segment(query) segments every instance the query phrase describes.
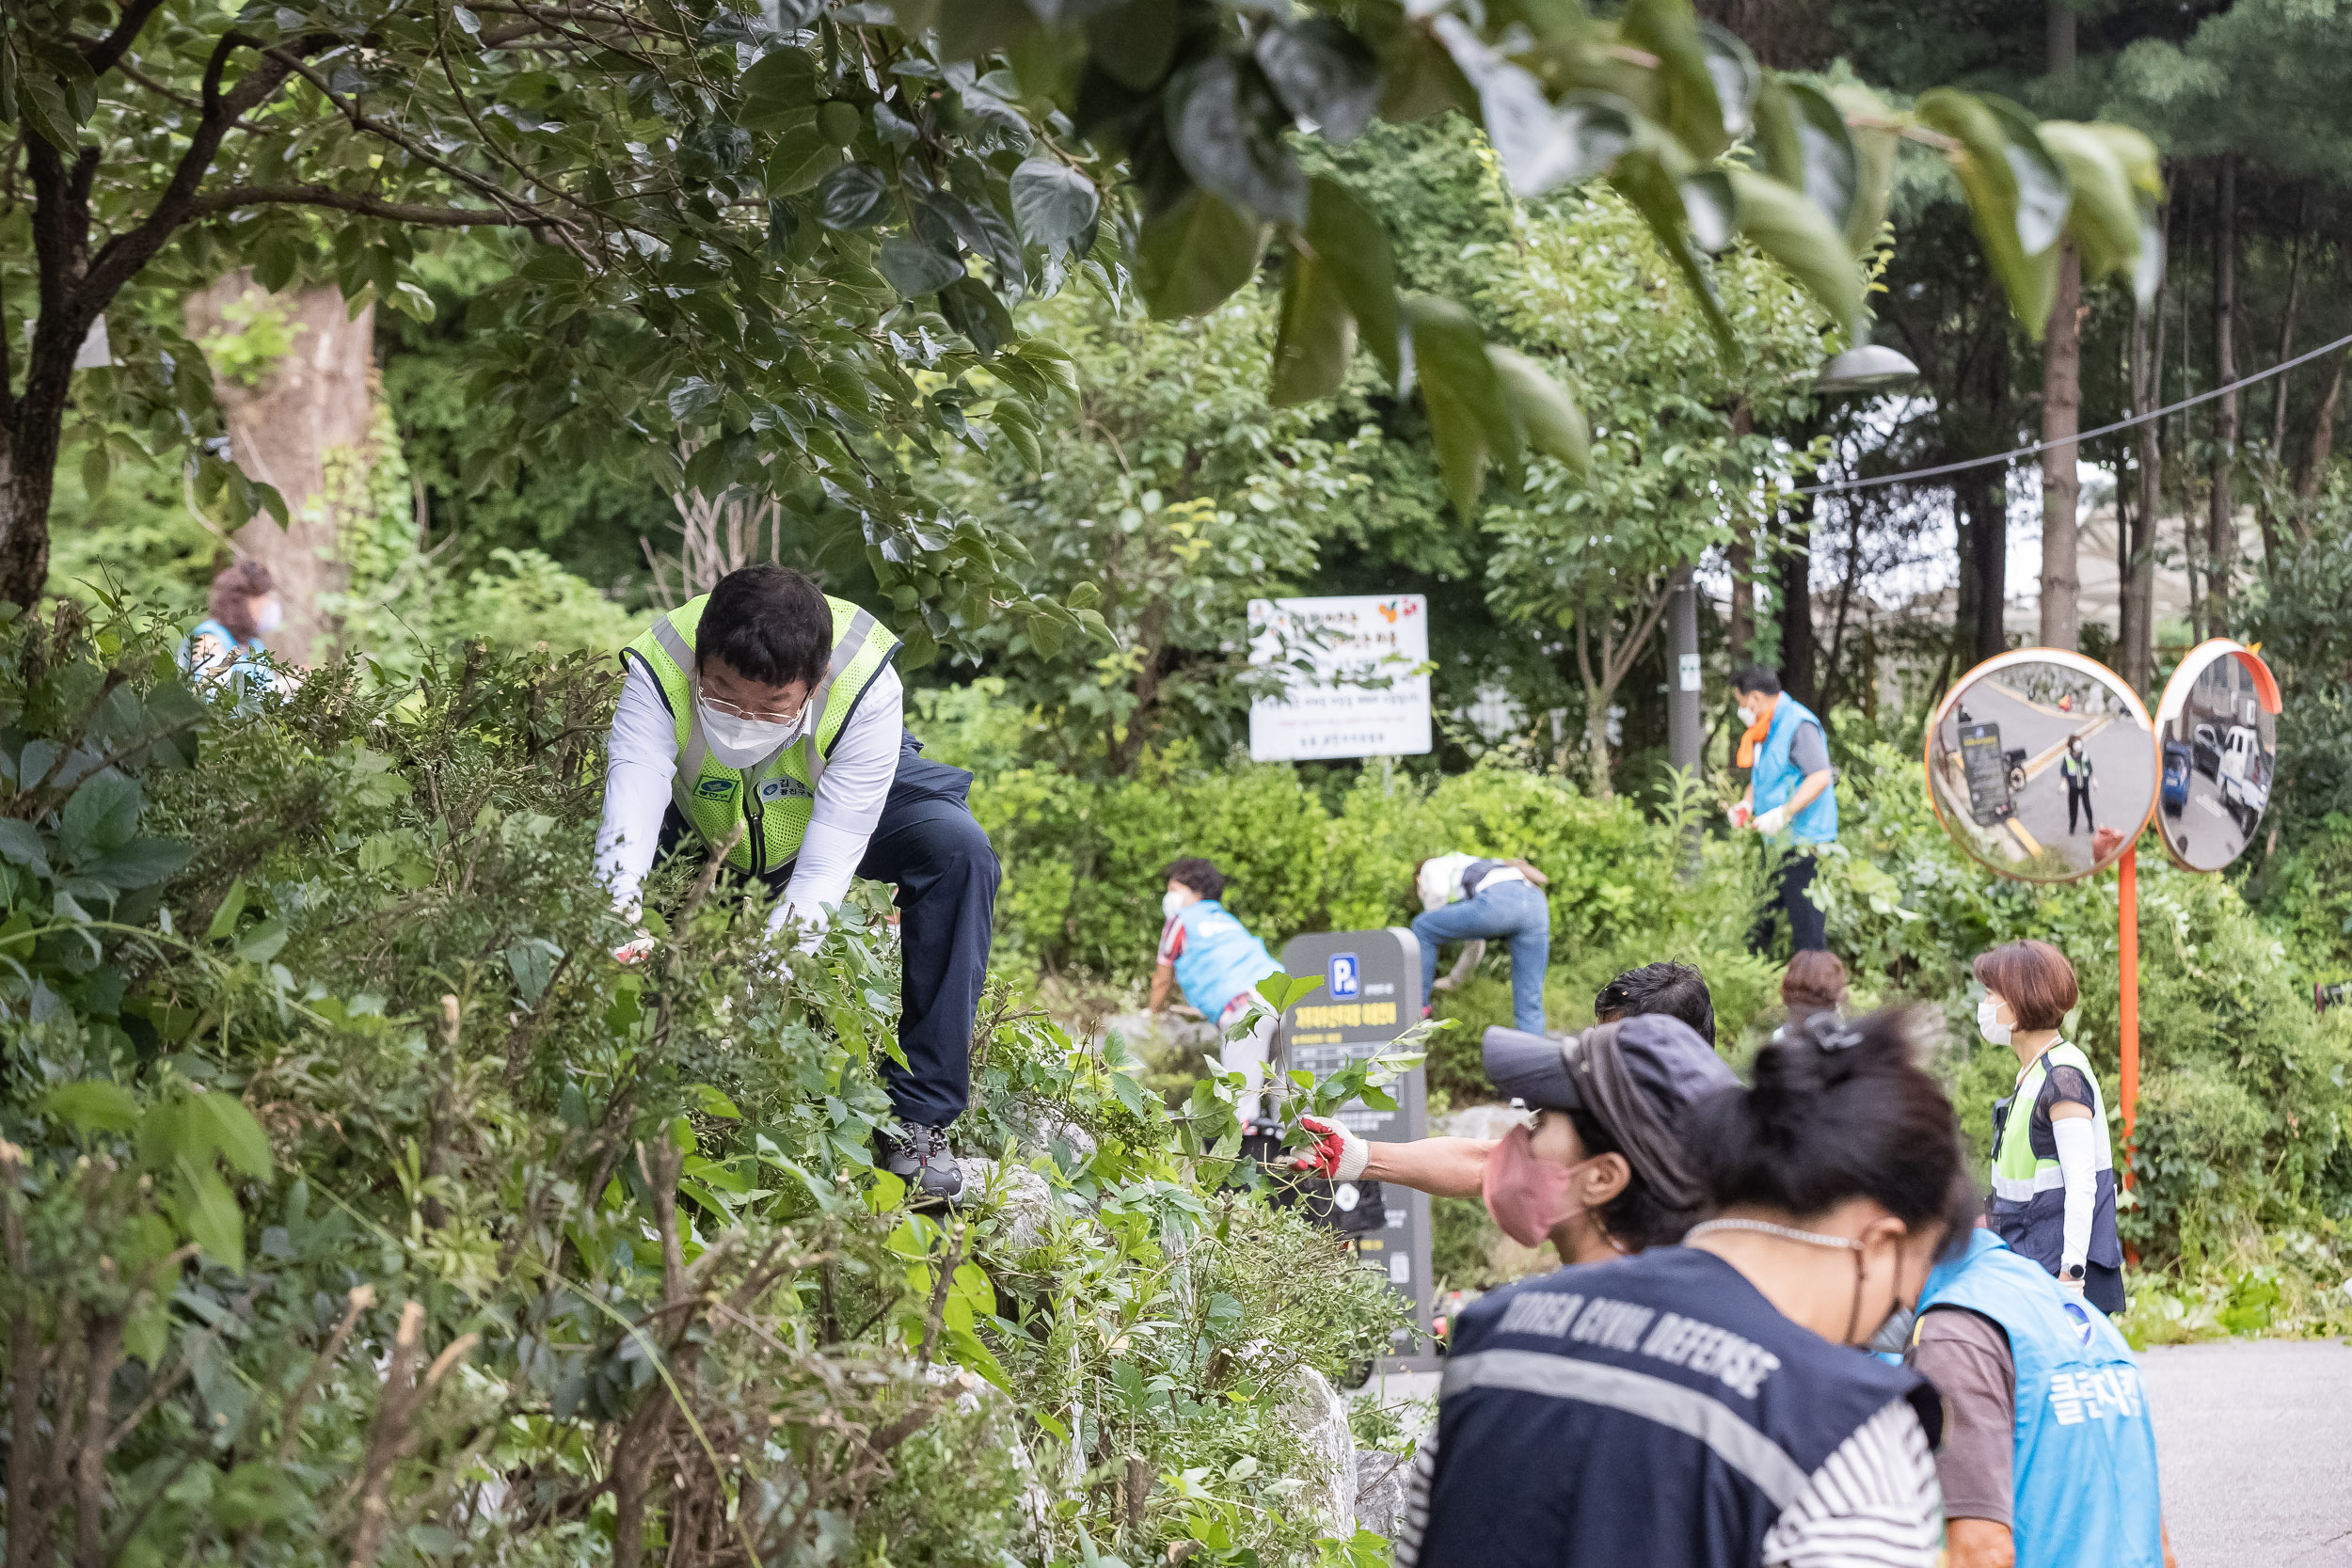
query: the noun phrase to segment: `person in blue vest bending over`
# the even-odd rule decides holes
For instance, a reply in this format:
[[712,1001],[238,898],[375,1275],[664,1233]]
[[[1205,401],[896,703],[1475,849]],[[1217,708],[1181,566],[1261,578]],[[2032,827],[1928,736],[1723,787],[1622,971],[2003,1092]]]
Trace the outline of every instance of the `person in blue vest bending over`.
[[1750,936],[1750,951],[1764,952],[1772,942],[1774,912],[1787,911],[1795,952],[1823,950],[1827,947],[1824,914],[1807,896],[1818,863],[1806,847],[1835,842],[1838,831],[1835,779],[1821,721],[1816,714],[1784,691],[1775,672],[1754,666],[1735,674],[1732,684],[1744,731],[1739,743],[1738,765],[1750,769],[1750,786],[1729,815],[1735,827],[1753,827],[1765,840],[1790,843],[1799,850],[1782,866],[1774,892]]
[[179,665],[200,686],[216,686],[244,699],[292,689],[294,678],[263,662],[264,639],[283,625],[283,603],[266,565],[251,560],[232,564],[215,575],[208,592],[208,616],[192,629],[180,653]]
[[1417,1464],[1395,1540],[1398,1568],[1749,1568],[1780,1564],[1934,1568],[1942,1514],[1932,1450],[1942,1424],[1941,1401],[1923,1376],[1852,1350],[1865,1344],[1899,1350],[1930,1272],[1967,1224],[1964,1155],[1949,1100],[1917,1062],[1912,1035],[1899,1014],[1878,1014],[1850,1025],[1813,1021],[1757,1051],[1751,1087],[1724,1086],[1689,1105],[1671,1124],[1704,1218],[1677,1245],[1562,1270],[1489,1293],[1461,1312],[1442,1382],[1436,1428]]
[[[1543,990],[1550,945],[1549,905],[1541,890],[1549,879],[1526,861],[1453,853],[1425,859],[1415,870],[1415,891],[1423,911],[1411,920],[1411,928],[1422,948],[1424,975],[1423,1013],[1425,1017],[1438,985],[1438,948],[1443,942],[1503,939],[1511,958],[1515,1028],[1531,1034],[1545,1031]],[[1457,968],[1455,979],[1467,977],[1465,969]]]
[[[902,953],[900,1046],[907,1065],[878,1064],[898,1122],[877,1148],[884,1168],[905,1180],[916,1203],[952,1202],[962,1192],[962,1173],[947,1144],[947,1128],[967,1105],[970,1041],[990,953],[999,861],[965,801],[973,775],[926,759],[902,727],[903,688],[891,663],[900,643],[868,610],[825,594],[802,573],[766,563],[728,573],[707,594],[660,617],[620,655],[627,676],[612,727],[597,864],[619,907],[632,918],[650,864],[691,832],[715,849],[738,832],[725,866],[783,894],[769,929],[808,952],[816,947],[856,876],[896,885]],[[642,958],[652,943],[642,938],[615,953],[625,962]]]
[[1258,999],[1258,983],[1283,971],[1263,943],[1219,901],[1230,880],[1208,860],[1195,857],[1176,860],[1164,868],[1164,926],[1150,991],[1150,1010],[1156,1015],[1166,1010],[1171,985],[1180,988],[1187,1004],[1216,1025],[1221,1038],[1219,1063],[1225,1071],[1242,1073],[1247,1083],[1236,1112],[1246,1130],[1264,1119],[1264,1079],[1279,1018],[1267,1007],[1248,1034],[1238,1039],[1223,1037]]
[[1971,1231],[1966,1252],[1931,1273],[1904,1357],[1943,1397],[1946,1423],[1937,1464],[1946,1513],[1947,1568],[2171,1568],[2172,1559],[2162,1516],[2154,1433],[2140,1373],[2125,1340],[2106,1318],[1985,1228]]

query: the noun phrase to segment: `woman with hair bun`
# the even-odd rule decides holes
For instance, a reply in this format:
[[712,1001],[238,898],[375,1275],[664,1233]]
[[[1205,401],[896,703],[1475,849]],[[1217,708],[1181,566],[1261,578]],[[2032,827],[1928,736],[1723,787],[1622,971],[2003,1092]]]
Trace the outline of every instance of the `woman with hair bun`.
[[2046,942],[2027,939],[1994,948],[1976,958],[1972,972],[1988,993],[1978,1006],[1979,1031],[1987,1041],[2010,1047],[2021,1062],[2011,1094],[1994,1105],[1994,1154],[1988,1223],[2014,1251],[2034,1261],[2111,1317],[2125,1309],[2111,1147],[2096,1071],[2080,1048],[2059,1037],[2064,1020],[2080,1000],[2076,975],[2064,955]]
[[1587,1564],[1621,1568],[1750,1568],[1768,1563],[1848,1568],[1932,1568],[1940,1546],[1940,1500],[1931,1449],[1943,1418],[1935,1392],[1919,1375],[1852,1349],[1901,1343],[1929,1272],[1968,1224],[1964,1158],[1949,1101],[1916,1062],[1905,1019],[1884,1012],[1848,1025],[1816,1016],[1761,1049],[1752,1087],[1727,1086],[1695,1102],[1681,1119],[1680,1140],[1708,1218],[1691,1229],[1686,1243],[1607,1263],[1569,1267],[1484,1297],[1459,1318],[1435,1429],[1419,1456],[1395,1556],[1402,1568]]

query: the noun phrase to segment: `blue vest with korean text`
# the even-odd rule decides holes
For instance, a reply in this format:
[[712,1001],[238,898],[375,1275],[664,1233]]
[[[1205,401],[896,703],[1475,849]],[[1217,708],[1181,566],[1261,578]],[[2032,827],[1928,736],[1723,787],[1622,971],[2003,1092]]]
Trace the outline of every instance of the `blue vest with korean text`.
[[1968,1252],[1931,1273],[1920,1307],[1965,1307],[1997,1323],[2007,1334],[2016,1370],[2013,1540],[2016,1568],[2163,1568],[2162,1523],[2154,1434],[2137,1366],[2121,1334],[2099,1309],[2067,1291],[2036,1263],[2017,1254],[1987,1228],[1972,1231]]
[[1694,1248],[1666,1247],[1606,1263],[1572,1267],[1486,1295],[1460,1314],[1444,1378],[1419,1568],[1553,1568],[1567,1564],[1632,1568],[1753,1568],[1774,1524],[1834,1451],[1890,1402],[1909,1399],[1933,1442],[1942,1418],[1933,1390],[1916,1374],[1816,1336],[1781,1314],[1723,1259]]
[[[1804,722],[1821,727],[1817,715],[1785,692],[1777,700],[1765,741],[1756,752],[1751,777],[1755,811],[1760,815],[1783,804],[1792,796],[1804,776],[1792,760],[1794,736]],[[1836,839],[1838,821],[1835,784],[1791,818],[1787,831],[1797,843],[1829,843]]]
[[1184,908],[1175,917],[1184,931],[1184,948],[1174,962],[1175,976],[1187,1003],[1214,1022],[1235,997],[1253,990],[1259,982],[1281,970],[1261,941],[1216,900],[1204,898]]

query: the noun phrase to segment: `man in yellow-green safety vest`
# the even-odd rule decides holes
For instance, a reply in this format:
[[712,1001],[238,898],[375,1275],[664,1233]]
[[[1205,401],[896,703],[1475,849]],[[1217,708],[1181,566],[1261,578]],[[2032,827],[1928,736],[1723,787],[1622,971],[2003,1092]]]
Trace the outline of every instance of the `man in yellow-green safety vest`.
[[[902,727],[903,690],[892,663],[899,642],[868,610],[825,594],[804,575],[772,564],[733,571],[708,593],[660,617],[620,655],[627,677],[609,737],[608,777],[596,862],[619,906],[633,915],[651,863],[691,832],[714,847],[743,825],[726,865],[784,894],[770,928],[813,949],[855,876],[896,885],[903,961],[899,1041],[907,1065],[880,1064],[899,1123],[878,1152],[918,1199],[953,1201],[963,1184],[946,1130],[967,1104],[970,1039],[988,963],[999,861],[965,802],[972,774],[927,759]],[[633,961],[651,944],[641,940],[615,955]]]

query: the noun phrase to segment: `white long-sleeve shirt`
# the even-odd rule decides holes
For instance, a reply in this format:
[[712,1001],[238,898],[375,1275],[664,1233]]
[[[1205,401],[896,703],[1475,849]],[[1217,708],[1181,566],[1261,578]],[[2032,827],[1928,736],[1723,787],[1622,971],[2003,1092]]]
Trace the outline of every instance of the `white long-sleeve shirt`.
[[[895,669],[885,665],[875,676],[832,750],[817,784],[812,816],[782,902],[771,922],[771,932],[793,921],[819,935],[846,895],[882,814],[899,762],[904,689]],[[657,851],[661,821],[671,802],[678,752],[675,720],[656,679],[643,665],[631,659],[609,736],[607,785],[596,847],[596,866],[619,908],[633,911]]]

